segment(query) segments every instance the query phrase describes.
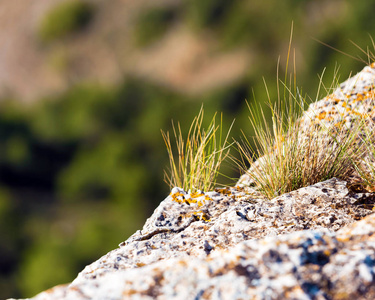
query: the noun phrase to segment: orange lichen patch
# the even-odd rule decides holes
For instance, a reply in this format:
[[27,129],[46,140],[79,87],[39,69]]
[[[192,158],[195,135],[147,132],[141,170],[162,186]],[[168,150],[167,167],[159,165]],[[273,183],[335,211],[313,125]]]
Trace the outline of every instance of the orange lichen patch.
[[213,200],[208,196],[206,195],[202,192],[195,192],[187,194],[184,194],[180,192],[177,192],[169,195],[172,197],[172,201],[174,201],[181,204],[183,203],[189,205],[193,204],[197,204],[200,207],[204,205],[205,201]]
[[203,213],[201,217],[202,220],[208,222],[210,221],[210,219],[208,215],[204,213]]
[[212,200],[209,196],[205,195],[205,199],[203,200],[208,201]]
[[373,88],[375,87],[371,87],[371,89],[369,89],[369,90],[366,94],[367,97],[373,99],[375,96],[375,92]]
[[348,236],[344,236],[342,237],[338,236],[337,239],[337,241],[344,243],[350,241],[350,237]]
[[232,193],[229,188],[216,188],[215,191],[219,193],[227,196],[231,196],[232,194]]
[[[201,207],[206,203],[204,202],[212,200],[209,196],[204,193],[205,192],[198,191],[199,192],[188,193],[178,192],[169,194],[171,195],[172,201],[176,202],[180,204],[185,204],[190,206],[193,204],[199,207]],[[185,213],[182,217],[187,218],[193,217],[197,220],[201,220],[207,222],[211,221],[208,215],[208,214],[200,210],[196,210],[198,211],[193,211],[189,213]]]
[[200,192],[194,192],[190,194],[191,198],[195,198],[199,197],[204,196],[204,193]]
[[340,128],[345,124],[345,121],[343,120],[340,121],[334,124],[335,127]]
[[137,263],[136,264],[137,267],[142,267],[146,265],[145,263],[139,262]]
[[233,187],[238,191],[240,192],[244,192],[245,190],[245,188],[243,187],[237,186]]
[[[131,296],[137,294],[139,294],[139,290],[133,289],[127,289],[123,291],[122,294],[124,296]],[[130,286],[131,284],[131,282],[125,282],[128,283]]]
[[362,93],[358,93],[356,99],[354,100],[359,101],[363,101],[364,99],[364,95]]
[[328,112],[324,111],[320,113],[319,114],[317,117],[319,120],[325,119],[325,118],[327,114],[327,113]]
[[193,216],[198,220],[204,221],[206,222],[210,222],[211,220],[207,214],[205,212],[201,211],[196,211],[191,214],[191,216]]
[[172,197],[172,200],[178,203],[180,203],[180,204],[185,202],[185,198],[184,194],[183,194],[179,192],[169,195]]
[[337,111],[335,107],[332,107],[330,111],[329,112],[330,115],[338,113],[337,112]]

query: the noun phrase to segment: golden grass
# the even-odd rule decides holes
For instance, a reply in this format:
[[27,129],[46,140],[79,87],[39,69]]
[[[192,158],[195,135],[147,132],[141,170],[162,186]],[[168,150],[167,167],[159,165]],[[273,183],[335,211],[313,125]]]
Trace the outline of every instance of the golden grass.
[[[283,122],[284,113],[278,109],[273,109],[271,125],[264,118],[262,124],[260,117],[250,110],[250,122],[255,132],[254,140],[256,147],[252,147],[248,139],[244,137],[244,142],[237,143],[239,151],[250,165],[250,169],[243,169],[248,175],[258,190],[270,199],[278,195],[288,192],[335,177],[348,180],[355,170],[353,162],[357,160],[360,153],[360,148],[356,142],[356,135],[359,129],[350,132],[343,127],[339,129],[334,127],[326,128],[319,126],[314,126],[302,131],[299,123],[294,121],[296,116],[289,117]],[[260,116],[264,117],[262,109]],[[254,152],[258,154],[254,158]]]
[[[279,75],[277,70],[277,101],[272,101],[269,95],[267,85],[265,84],[269,107],[271,112],[271,122],[268,121],[265,113],[261,106],[248,106],[250,124],[255,135],[248,138],[244,132],[242,141],[234,141],[240,154],[241,159],[230,157],[249,177],[256,189],[269,199],[282,194],[335,177],[348,181],[351,186],[354,180],[369,191],[375,192],[375,123],[372,119],[353,118],[349,129],[344,119],[334,124],[329,125],[311,120],[311,126],[303,126],[301,119],[306,101],[300,94],[296,86],[296,73],[291,74],[287,83],[287,79],[291,42],[290,40],[284,81],[279,80]],[[204,190],[210,190],[215,186],[220,166],[229,153],[228,138],[231,128],[222,142],[222,118],[220,125],[216,125],[214,116],[207,130],[202,129],[203,114],[203,107],[192,123],[185,141],[182,135],[180,124],[176,128],[173,124],[173,130],[177,151],[177,155],[173,152],[169,134],[162,132],[170,160],[170,172],[165,172],[165,180],[171,188],[177,186],[193,192],[199,189]],[[318,100],[321,88],[326,89],[328,96],[338,85],[337,68],[330,88],[325,88],[321,76],[316,99]],[[369,61],[375,59],[375,55],[368,50],[362,52],[367,54]],[[324,112],[317,112],[313,115],[319,119],[325,119]],[[282,94],[280,90],[280,83],[284,88]],[[310,117],[305,114],[304,118]]]
[[[271,123],[268,122],[261,106],[249,107],[250,114],[249,118],[251,126],[254,132],[254,136],[250,140],[244,133],[242,142],[235,142],[242,157],[237,163],[248,176],[255,187],[269,199],[282,194],[335,177],[347,180],[352,177],[356,169],[355,162],[359,159],[361,152],[361,147],[358,141],[357,137],[362,128],[361,122],[357,122],[350,130],[344,126],[325,126],[311,122],[311,127],[303,126],[300,122],[305,101],[295,87],[296,81],[294,73],[287,86],[286,81],[277,80],[284,86],[283,94],[278,87],[278,100],[273,103],[270,99],[266,83],[265,85],[268,97],[268,105],[271,110]],[[330,91],[336,84],[337,80],[333,79]],[[322,83],[322,79],[318,89],[318,95]]]
[[202,107],[198,114],[194,119],[191,125],[186,139],[184,139],[179,122],[176,129],[172,121],[173,129],[173,135],[176,145],[176,149],[174,152],[169,133],[161,131],[166,146],[169,157],[170,167],[169,171],[165,171],[165,182],[172,188],[176,186],[183,188],[184,190],[194,192],[198,190],[211,190],[215,187],[221,164],[228,155],[229,151],[228,137],[232,126],[228,130],[227,135],[223,139],[222,122],[222,115],[219,124],[216,123],[216,113],[210,123],[206,131],[203,127],[204,111]]
[[360,183],[363,188],[364,189],[370,192],[375,192],[375,124],[373,120],[369,119],[362,121],[361,126],[361,132],[358,138],[360,139],[361,147],[361,155],[354,163],[357,173],[357,175],[360,179]]

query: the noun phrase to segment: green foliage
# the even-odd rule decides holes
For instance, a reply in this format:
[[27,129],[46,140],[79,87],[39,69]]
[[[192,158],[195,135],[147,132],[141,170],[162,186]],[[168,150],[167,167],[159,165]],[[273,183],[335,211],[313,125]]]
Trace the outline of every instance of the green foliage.
[[194,27],[199,28],[217,25],[223,19],[227,12],[233,4],[238,1],[214,0],[201,1],[197,0],[192,0],[190,1],[186,1],[185,5],[184,10],[186,10],[187,17],[189,21]]
[[[47,217],[43,218],[39,215],[30,215],[25,225],[27,234],[32,242],[23,256],[22,263],[23,268],[19,272],[17,281],[21,287],[23,295],[31,296],[41,291],[52,287],[57,284],[67,283],[73,280],[79,271],[83,269],[85,265],[90,263],[114,248],[118,246],[120,236],[127,237],[139,228],[139,219],[145,218],[140,213],[133,209],[127,214],[116,206],[95,202],[86,203],[81,201],[67,205],[55,206],[57,213],[51,211]],[[124,221],[125,216],[128,222]]]
[[92,5],[86,2],[78,0],[67,0],[69,1],[64,1],[53,8],[49,13],[45,15],[40,25],[39,30],[39,35],[43,42],[48,42],[65,37],[80,30],[84,28],[89,24],[93,17],[94,10]]
[[[8,263],[6,277],[0,277],[0,286],[7,286],[5,297],[29,297],[38,292],[60,283],[71,281],[84,266],[115,247],[143,225],[145,219],[169,190],[163,185],[162,170],[168,162],[159,128],[170,130],[170,118],[176,118],[182,121],[192,118],[200,104],[167,90],[137,79],[129,79],[112,88],[89,84],[78,85],[59,95],[41,100],[32,106],[22,106],[16,101],[1,102],[0,119],[0,178],[9,198],[0,199],[0,213],[3,224],[0,252]],[[216,107],[214,98],[204,101],[207,107]],[[9,284],[16,275],[19,286]],[[214,113],[207,108],[207,113]],[[39,268],[46,268],[42,273]]]
[[158,40],[167,30],[171,25],[175,19],[177,12],[173,8],[162,7],[158,8],[153,8],[141,13],[138,19],[135,30],[135,36],[137,44],[142,47],[150,45],[153,42]]
[[97,86],[87,84],[74,87],[63,94],[57,96],[52,99],[44,99],[37,104],[38,108],[35,109],[35,115],[32,116],[31,125],[33,130],[42,138],[47,141],[72,141],[91,137],[106,129],[98,114],[104,113],[102,110],[105,105],[105,101],[113,101],[114,97],[113,91]]

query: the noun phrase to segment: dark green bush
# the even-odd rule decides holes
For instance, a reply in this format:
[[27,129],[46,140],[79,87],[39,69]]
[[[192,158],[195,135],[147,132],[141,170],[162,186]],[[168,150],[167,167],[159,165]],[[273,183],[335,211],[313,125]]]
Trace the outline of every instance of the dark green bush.
[[186,16],[191,25],[196,28],[200,28],[210,26],[214,26],[218,25],[227,14],[230,9],[237,1],[217,0],[208,0],[204,1],[198,0],[191,0],[185,2],[185,6]]
[[43,42],[48,42],[65,37],[73,33],[81,30],[87,26],[92,19],[94,10],[92,5],[86,2],[82,2],[77,0],[68,0],[56,6],[48,13],[45,16],[42,20],[39,29],[39,35]]
[[154,8],[141,13],[138,19],[135,29],[135,35],[136,43],[140,46],[146,46],[159,39],[167,30],[174,20],[176,16],[177,12],[172,8],[168,8],[165,7],[161,8]]

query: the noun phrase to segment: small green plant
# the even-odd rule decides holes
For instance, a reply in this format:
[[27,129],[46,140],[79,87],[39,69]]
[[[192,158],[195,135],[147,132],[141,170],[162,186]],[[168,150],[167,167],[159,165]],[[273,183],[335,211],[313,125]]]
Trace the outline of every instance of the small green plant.
[[69,0],[63,2],[52,9],[43,19],[39,28],[39,36],[43,42],[50,42],[50,41],[62,38],[70,34],[78,31],[82,29],[88,25],[92,19],[93,15],[93,6],[89,3],[76,0]]
[[202,126],[204,114],[203,106],[199,113],[194,119],[192,123],[186,139],[184,139],[179,123],[176,129],[173,123],[173,131],[177,149],[177,153],[174,152],[169,134],[162,131],[162,135],[168,152],[170,164],[170,172],[165,172],[165,181],[171,188],[175,186],[183,188],[184,190],[194,192],[198,190],[210,190],[215,186],[221,163],[228,156],[229,152],[228,138],[232,125],[223,139],[222,124],[222,116],[219,125],[216,125],[216,113],[206,131]]

